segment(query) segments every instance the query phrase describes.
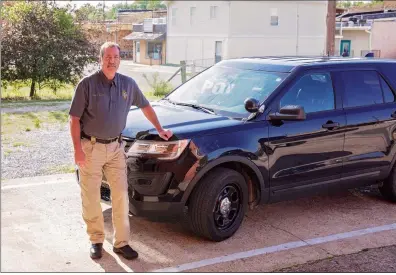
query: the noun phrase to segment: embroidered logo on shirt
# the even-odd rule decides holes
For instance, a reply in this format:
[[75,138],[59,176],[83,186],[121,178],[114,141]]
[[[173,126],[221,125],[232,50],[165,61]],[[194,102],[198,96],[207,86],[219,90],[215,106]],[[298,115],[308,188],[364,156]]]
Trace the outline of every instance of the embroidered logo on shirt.
[[127,100],[127,93],[124,89],[122,92],[122,93],[124,100]]

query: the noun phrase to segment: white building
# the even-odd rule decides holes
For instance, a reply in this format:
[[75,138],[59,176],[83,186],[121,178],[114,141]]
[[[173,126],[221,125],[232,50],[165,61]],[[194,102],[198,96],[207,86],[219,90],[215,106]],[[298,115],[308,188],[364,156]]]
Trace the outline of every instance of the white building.
[[325,53],[326,43],[326,31],[327,1],[317,1],[167,1],[168,9],[167,47],[166,56],[167,63],[177,64],[182,60],[208,60],[223,59],[247,56],[292,55],[321,55]]

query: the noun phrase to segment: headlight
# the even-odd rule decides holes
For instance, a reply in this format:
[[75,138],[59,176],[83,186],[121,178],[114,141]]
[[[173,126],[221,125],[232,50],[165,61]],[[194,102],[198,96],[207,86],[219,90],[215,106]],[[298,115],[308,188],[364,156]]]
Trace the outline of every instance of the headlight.
[[126,156],[140,156],[145,157],[156,158],[162,160],[173,160],[178,158],[188,145],[189,140],[170,141],[152,141],[136,140],[132,145],[128,151]]

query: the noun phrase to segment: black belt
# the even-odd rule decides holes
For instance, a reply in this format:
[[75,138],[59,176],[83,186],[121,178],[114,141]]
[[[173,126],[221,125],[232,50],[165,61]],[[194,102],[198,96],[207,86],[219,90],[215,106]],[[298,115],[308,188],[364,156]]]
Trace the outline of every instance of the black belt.
[[91,140],[92,142],[96,142],[104,144],[108,144],[113,142],[117,140],[120,142],[121,142],[121,135],[117,137],[109,139],[101,139],[87,135],[86,134],[82,132],[81,135],[81,137]]

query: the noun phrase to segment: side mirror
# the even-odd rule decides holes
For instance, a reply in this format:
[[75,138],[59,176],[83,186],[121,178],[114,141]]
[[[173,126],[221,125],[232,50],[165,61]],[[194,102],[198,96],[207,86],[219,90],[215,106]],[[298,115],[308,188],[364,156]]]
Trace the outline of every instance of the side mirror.
[[253,113],[254,113],[258,112],[260,103],[257,99],[253,98],[247,98],[244,102],[245,108],[248,112]]
[[282,107],[279,112],[273,113],[268,116],[272,120],[305,120],[306,118],[306,114],[304,108],[304,107],[297,105],[289,105]]

